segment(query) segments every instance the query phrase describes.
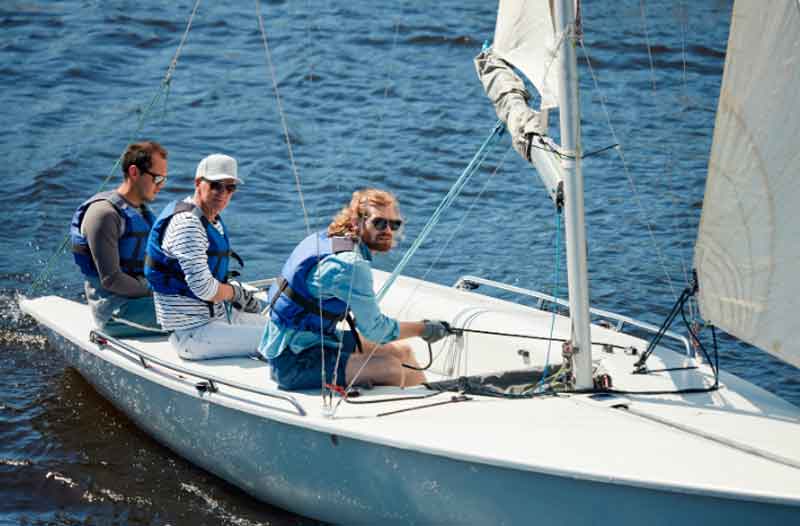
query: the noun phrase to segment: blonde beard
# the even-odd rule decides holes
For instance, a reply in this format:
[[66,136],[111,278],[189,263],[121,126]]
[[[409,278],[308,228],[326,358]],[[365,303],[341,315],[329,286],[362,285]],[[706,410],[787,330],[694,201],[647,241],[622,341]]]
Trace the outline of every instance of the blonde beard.
[[387,247],[385,243],[376,241],[374,242],[368,242],[362,238],[361,241],[363,243],[373,252],[385,253],[390,251],[394,247],[395,243],[394,237],[392,237]]

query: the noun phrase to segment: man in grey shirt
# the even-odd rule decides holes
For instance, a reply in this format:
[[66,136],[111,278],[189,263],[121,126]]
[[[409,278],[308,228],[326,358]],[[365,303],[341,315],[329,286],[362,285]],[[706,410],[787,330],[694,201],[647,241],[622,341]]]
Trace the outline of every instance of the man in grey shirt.
[[153,140],[129,145],[122,159],[123,181],[116,190],[97,194],[84,202],[76,211],[72,219],[70,233],[74,258],[85,278],[85,292],[95,324],[108,335],[119,337],[149,335],[162,333],[155,316],[152,294],[143,275],[146,241],[155,218],[146,205],[154,199],[167,180],[167,151]]

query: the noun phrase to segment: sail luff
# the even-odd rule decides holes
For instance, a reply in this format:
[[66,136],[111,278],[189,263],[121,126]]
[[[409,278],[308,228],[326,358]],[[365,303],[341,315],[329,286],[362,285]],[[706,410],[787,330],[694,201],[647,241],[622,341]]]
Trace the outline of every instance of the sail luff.
[[700,310],[704,318],[725,331],[800,368],[800,339],[795,328],[800,302],[800,279],[796,276],[800,259],[800,225],[796,210],[800,202],[800,186],[797,182],[800,166],[797,139],[800,134],[800,104],[796,101],[800,87],[800,3],[796,0],[776,0],[766,3],[753,0],[737,0],[735,4],[716,122],[703,209],[695,252],[695,267],[698,273]]

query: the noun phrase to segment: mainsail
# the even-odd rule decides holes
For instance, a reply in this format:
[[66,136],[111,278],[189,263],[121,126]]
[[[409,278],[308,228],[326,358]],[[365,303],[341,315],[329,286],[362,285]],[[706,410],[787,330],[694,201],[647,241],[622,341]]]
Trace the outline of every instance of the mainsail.
[[796,0],[737,0],[734,7],[721,93],[718,108],[707,182],[694,263],[698,273],[700,307],[703,318],[731,334],[800,368],[800,333],[797,328],[800,309],[800,168],[800,101],[800,3]]
[[520,0],[500,0],[493,44],[493,50],[502,59],[518,68],[535,86],[541,96],[541,109],[558,107],[557,95],[558,91],[557,65],[553,63],[558,59],[556,35],[554,28],[552,2],[547,0],[532,1]]

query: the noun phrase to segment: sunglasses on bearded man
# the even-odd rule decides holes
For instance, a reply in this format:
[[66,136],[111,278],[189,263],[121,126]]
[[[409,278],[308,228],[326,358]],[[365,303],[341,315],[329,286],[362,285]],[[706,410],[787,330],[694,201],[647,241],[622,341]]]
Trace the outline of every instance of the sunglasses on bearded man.
[[384,231],[388,226],[392,231],[396,231],[400,229],[403,223],[403,220],[393,220],[385,218],[379,217],[369,219],[374,228],[379,231]]

